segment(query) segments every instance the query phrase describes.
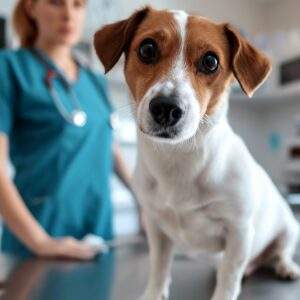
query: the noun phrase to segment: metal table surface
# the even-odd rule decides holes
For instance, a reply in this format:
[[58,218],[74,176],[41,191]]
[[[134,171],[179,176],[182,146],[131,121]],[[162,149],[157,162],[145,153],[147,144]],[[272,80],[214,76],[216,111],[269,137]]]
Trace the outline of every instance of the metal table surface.
[[[0,264],[1,300],[80,300],[84,299],[93,300],[136,300],[141,295],[146,283],[148,267],[148,255],[146,245],[136,245],[121,248],[110,253],[102,256],[91,262],[78,262],[70,261],[33,259],[22,261],[13,257],[0,255]],[[175,260],[172,270],[173,277],[170,300],[209,300],[215,284],[215,262],[210,256],[202,255],[195,260],[185,258],[178,256]],[[242,294],[239,299],[244,300],[260,300],[264,299],[281,300],[300,300],[300,282],[285,282],[279,281],[267,272],[261,272],[243,282]],[[299,254],[296,261],[300,262]]]

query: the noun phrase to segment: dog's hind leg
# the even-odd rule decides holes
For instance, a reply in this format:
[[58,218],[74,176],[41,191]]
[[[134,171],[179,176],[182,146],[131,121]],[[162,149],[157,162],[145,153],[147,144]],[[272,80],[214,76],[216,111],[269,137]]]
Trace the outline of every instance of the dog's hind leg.
[[280,235],[277,240],[277,246],[274,250],[274,255],[269,264],[269,266],[273,268],[277,276],[282,279],[289,280],[294,280],[300,277],[300,268],[296,262],[294,262],[293,258],[299,239],[299,235],[300,231],[299,225],[296,220],[292,219],[293,220],[289,220],[289,223],[284,231]]
[[299,225],[295,219],[292,217],[289,218],[286,226],[274,240],[270,244],[256,259],[252,261],[247,270],[244,277],[246,277],[261,267],[271,268],[275,273],[278,278],[286,280],[294,280],[300,277],[300,267],[294,262],[293,257],[298,243],[300,230]]
[[300,269],[298,265],[293,261],[293,256],[295,252],[299,238],[299,225],[293,217],[288,218],[288,222],[284,229],[278,235],[262,252],[249,263],[246,269],[244,275],[244,279],[250,276],[262,267],[271,268],[279,278],[287,280],[292,280],[297,279],[300,275]]

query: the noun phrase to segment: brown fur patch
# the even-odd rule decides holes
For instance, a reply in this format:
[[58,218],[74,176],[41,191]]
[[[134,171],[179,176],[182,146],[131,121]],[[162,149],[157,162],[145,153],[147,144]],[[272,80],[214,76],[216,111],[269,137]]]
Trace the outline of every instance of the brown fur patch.
[[[209,115],[213,113],[218,105],[221,98],[220,96],[229,85],[232,78],[232,74],[229,63],[230,55],[230,51],[223,27],[205,18],[194,16],[190,16],[188,21],[186,43],[186,60],[188,68],[190,80],[195,90],[202,109],[202,112]],[[216,73],[207,75],[196,71],[196,64],[207,51],[212,51],[217,54],[219,61],[219,68]]]
[[271,70],[271,65],[270,61],[264,54],[249,43],[246,39],[242,37],[238,31],[233,28],[230,24],[224,24],[224,27],[227,38],[231,48],[231,67],[234,74],[244,92],[250,97],[252,96],[255,91],[259,86],[266,78]]
[[135,12],[132,16],[127,19],[123,20],[107,25],[103,27],[95,33],[94,38],[94,45],[96,52],[102,63],[105,69],[105,74],[112,69],[119,59],[123,52],[127,53],[130,44],[140,23],[145,19],[150,10],[149,6]]
[[[141,100],[147,90],[166,75],[170,70],[173,65],[179,50],[180,42],[180,37],[178,31],[177,25],[172,14],[166,11],[157,11],[152,9],[144,20],[140,25],[131,44],[125,67],[125,72],[127,83],[136,101]],[[140,43],[146,38],[152,38],[157,42],[160,53],[160,60],[155,64],[148,65],[141,62],[138,57],[138,51]]]

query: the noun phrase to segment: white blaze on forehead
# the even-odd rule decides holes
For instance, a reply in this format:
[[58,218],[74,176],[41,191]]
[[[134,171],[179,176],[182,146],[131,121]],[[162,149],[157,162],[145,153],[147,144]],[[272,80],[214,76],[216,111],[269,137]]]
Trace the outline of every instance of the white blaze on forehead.
[[182,103],[186,106],[190,104],[196,99],[195,92],[192,86],[188,75],[186,66],[185,61],[185,50],[187,31],[187,27],[189,15],[185,12],[180,10],[172,10],[171,13],[172,13],[177,26],[177,30],[179,35],[180,40],[180,44],[179,49],[177,56],[174,61],[174,64],[170,72],[168,80],[172,82],[174,87],[170,93],[172,93],[176,88],[176,93],[181,100]]
[[187,27],[188,17],[189,17],[187,13],[181,10],[171,10],[171,14],[172,13],[177,24],[179,35],[180,33],[180,47],[179,52],[176,63],[174,67],[174,75],[177,76],[180,74],[183,75],[184,69],[184,48],[185,44]]
[[177,23],[178,27],[181,37],[182,41],[184,42],[186,33],[186,28],[188,19],[188,15],[185,11],[179,10],[171,10],[170,12],[172,13]]
[[187,84],[187,76],[185,68],[184,49],[185,42],[186,36],[186,30],[188,19],[188,14],[181,10],[168,10],[173,16],[174,20],[176,24],[178,35],[179,35],[180,43],[177,56],[174,61],[173,65],[169,73],[160,83],[160,88],[159,92],[164,95],[167,96],[171,95],[175,90],[182,89],[185,84]]

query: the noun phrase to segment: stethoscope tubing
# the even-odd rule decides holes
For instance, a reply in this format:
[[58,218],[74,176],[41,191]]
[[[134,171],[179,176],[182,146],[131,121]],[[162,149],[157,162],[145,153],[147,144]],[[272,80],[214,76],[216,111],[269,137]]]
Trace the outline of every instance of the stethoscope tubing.
[[[63,74],[50,65],[48,61],[41,52],[37,49],[33,49],[33,51],[46,67],[47,68],[45,79],[45,83],[49,92],[53,102],[57,109],[60,114],[67,122],[79,127],[84,126],[86,122],[87,116],[86,112],[82,108],[78,98],[72,87],[72,84],[67,80]],[[57,91],[53,85],[53,79],[58,76],[62,81],[66,89],[68,90],[72,104],[73,110],[70,112],[65,108],[59,96]],[[81,122],[76,122],[76,115],[80,114]]]
[[68,91],[69,92],[73,107],[74,107],[73,111],[70,114],[59,99],[60,99],[58,94],[56,90],[53,86],[53,79],[56,75],[54,71],[52,70],[48,70],[47,72],[45,81],[47,86],[50,93],[50,95],[57,109],[64,119],[70,123],[74,125],[80,126],[74,123],[74,114],[76,113],[80,113],[85,115],[86,118],[86,114],[81,107],[78,99],[70,83],[64,78],[62,78],[64,84]]

